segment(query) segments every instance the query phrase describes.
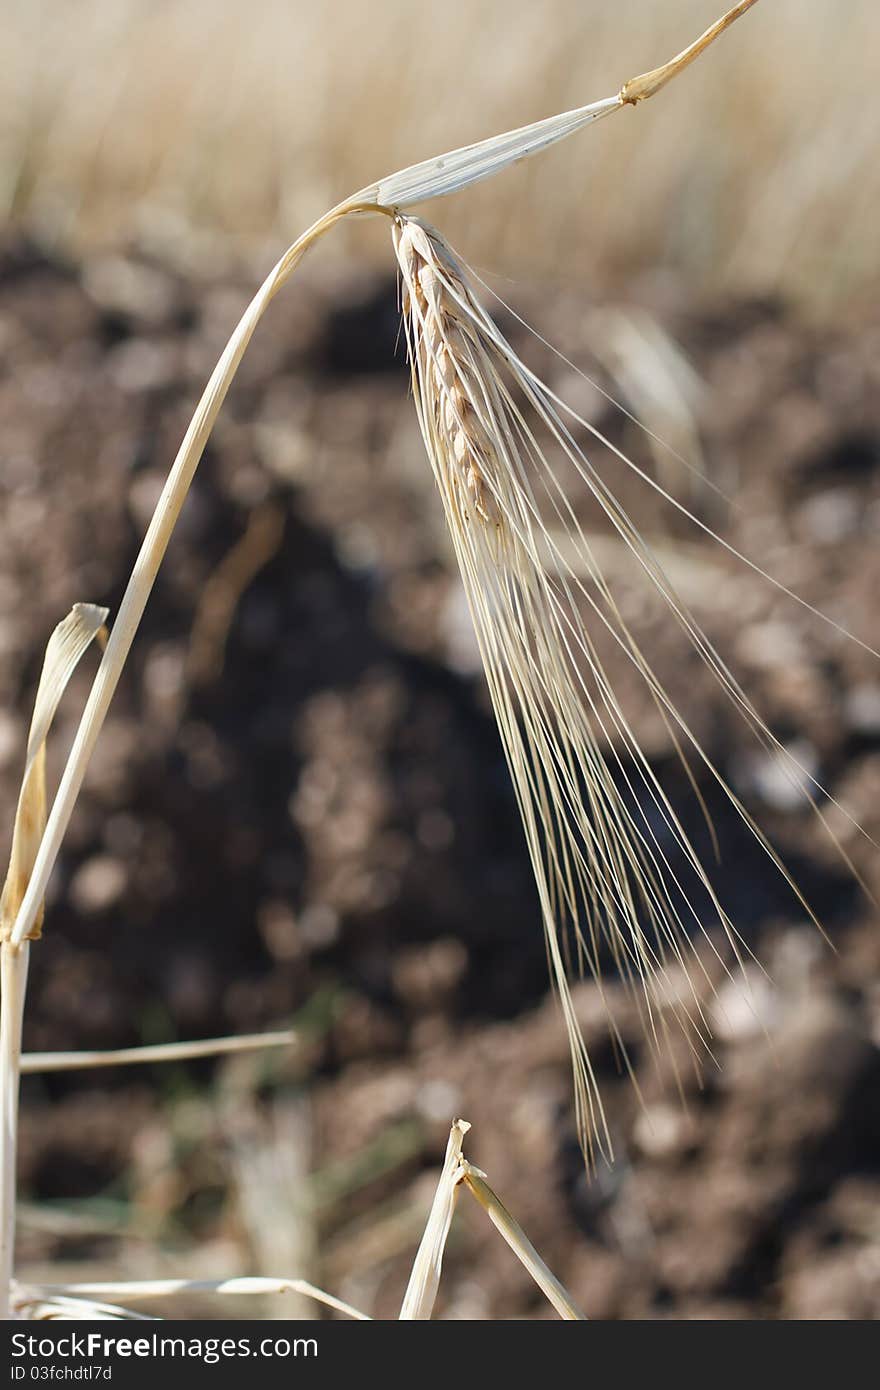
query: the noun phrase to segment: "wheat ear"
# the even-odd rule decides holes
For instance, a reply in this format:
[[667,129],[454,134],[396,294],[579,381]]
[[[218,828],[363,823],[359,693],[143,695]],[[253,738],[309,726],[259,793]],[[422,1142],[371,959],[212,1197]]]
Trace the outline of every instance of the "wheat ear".
[[[404,321],[419,423],[443,505],[525,830],[547,941],[548,954],[570,1040],[580,1136],[589,1157],[596,1142],[609,1155],[611,1144],[595,1077],[572,1000],[570,973],[588,968],[601,990],[602,957],[609,954],[632,991],[649,1043],[665,1042],[669,1016],[678,1022],[698,1059],[710,1051],[696,970],[711,991],[713,978],[691,941],[701,935],[728,974],[675,857],[696,881],[741,967],[748,952],[629,722],[603,665],[592,628],[611,638],[644,681],[705,813],[689,756],[700,763],[788,884],[804,911],[817,920],[786,867],[713,763],[670,698],[629,631],[595,553],[550,460],[538,431],[567,459],[649,583],[752,732],[810,804],[846,863],[853,867],[817,801],[825,792],[773,736],[673,586],[639,531],[589,461],[554,395],[529,371],[475,298],[466,269],[435,229],[399,214],[392,234],[402,280]],[[676,988],[672,967],[687,981],[687,994]]]

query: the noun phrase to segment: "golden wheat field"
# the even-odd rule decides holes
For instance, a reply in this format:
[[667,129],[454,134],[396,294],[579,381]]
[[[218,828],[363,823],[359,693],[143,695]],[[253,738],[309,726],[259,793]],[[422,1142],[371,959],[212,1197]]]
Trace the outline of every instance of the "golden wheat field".
[[880,10],[869,0],[756,0],[689,62],[668,63],[720,16],[720,0],[549,0],[539,5],[271,0],[0,0],[0,849],[11,862],[0,906],[0,1285],[10,1318],[513,1319],[872,1319],[880,1315],[880,654],[880,164]]

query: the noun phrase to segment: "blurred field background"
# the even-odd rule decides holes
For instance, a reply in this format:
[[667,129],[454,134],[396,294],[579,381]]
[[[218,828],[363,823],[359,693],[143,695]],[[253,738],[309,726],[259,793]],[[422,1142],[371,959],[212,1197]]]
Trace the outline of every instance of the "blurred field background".
[[[215,257],[221,236],[241,245],[287,242],[323,209],[366,182],[426,156],[612,93],[627,78],[677,51],[715,15],[707,1],[553,0],[513,13],[505,0],[452,0],[439,7],[389,0],[370,6],[339,0],[333,6],[266,0],[250,5],[199,0],[84,0],[75,7],[38,0],[3,0],[4,83],[0,97],[0,215],[35,229],[54,246],[117,246],[144,239],[180,248],[181,236]],[[649,108],[634,111],[442,207],[443,226],[474,263],[504,273],[618,286],[646,268],[680,270],[694,289],[778,290],[824,308],[877,286],[876,230],[880,208],[879,117],[875,94],[880,15],[873,1],[774,0],[759,5],[713,53]],[[381,236],[370,238],[374,256],[385,255]]]
[[[720,1062],[699,1083],[682,1054],[683,1109],[669,1062],[654,1066],[626,997],[608,985],[642,1088],[644,1110],[617,1071],[593,985],[576,995],[607,1098],[618,1164],[588,1181],[574,1136],[568,1062],[515,807],[407,389],[387,229],[360,223],[333,235],[305,265],[260,327],[212,438],[98,750],[55,877],[44,938],[33,954],[26,1048],[115,1047],[294,1024],[301,1044],[288,1055],[24,1080],[20,1269],[33,1279],[298,1274],[385,1318],[397,1310],[454,1113],[474,1123],[468,1149],[588,1314],[598,1317],[876,1317],[880,1312],[880,936],[876,920],[767,755],[748,740],[606,534],[594,538],[629,625],[722,770],[793,865],[834,939],[828,950],[708,784],[702,787],[723,832],[719,891],[770,975],[751,972],[751,1001],[706,963],[720,996],[705,990]],[[722,0],[548,0],[529,8],[483,0],[443,4],[0,0],[4,78],[0,92],[0,838],[7,845],[39,662],[48,631],[76,599],[116,606],[165,474],[204,382],[259,278],[293,237],[337,198],[410,161],[605,95],[682,47],[717,16]],[[870,0],[764,0],[662,96],[427,212],[494,288],[592,379],[585,381],[502,313],[505,330],[548,383],[734,544],[876,648],[880,513],[879,8]],[[880,840],[880,677],[875,660],[835,636],[644,496],[624,499],[771,728]],[[479,1211],[460,1205],[437,1310],[441,1318],[534,1317],[549,1313]],[[649,757],[695,835],[700,821],[655,712],[618,662],[614,673]],[[656,450],[601,393],[615,395],[708,476],[706,487]],[[834,812],[834,825],[874,894],[880,893],[880,854]],[[57,773],[87,684],[83,669],[64,704],[49,763]],[[296,1299],[253,1304],[274,1317],[311,1311]]]

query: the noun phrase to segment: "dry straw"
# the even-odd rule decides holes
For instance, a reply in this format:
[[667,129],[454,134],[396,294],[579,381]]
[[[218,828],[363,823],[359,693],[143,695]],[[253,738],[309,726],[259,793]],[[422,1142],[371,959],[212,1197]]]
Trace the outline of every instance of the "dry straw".
[[42,894],[37,903],[23,940],[12,942],[12,925],[28,887],[46,821],[46,742],[60,699],[79,660],[94,638],[103,633],[107,610],[88,604],[76,604],[69,615],[56,628],[48,642],[29,732],[26,761],[14,824],[9,868],[0,900],[0,1113],[3,1119],[0,1140],[0,1314],[8,1317],[8,1301],[14,1254],[15,1218],[15,1174],[22,1028],[30,942],[40,936],[43,912]]
[[[340,220],[356,213],[388,217],[403,284],[403,305],[417,413],[460,568],[531,855],[552,968],[571,1044],[583,1144],[611,1148],[597,1087],[569,991],[568,972],[586,967],[599,978],[599,954],[608,949],[638,999],[647,1034],[659,1046],[671,1011],[699,1051],[707,1045],[697,987],[670,1010],[656,1007],[656,992],[671,966],[688,968],[689,936],[703,927],[656,828],[712,901],[736,957],[742,948],[692,845],[639,745],[600,661],[593,630],[609,635],[644,680],[697,791],[689,758],[708,771],[796,891],[780,861],[721,777],[672,703],[629,632],[594,551],[548,458],[548,447],[566,460],[730,699],[765,746],[782,751],[667,578],[659,562],[588,459],[578,439],[589,429],[519,359],[475,297],[469,273],[436,231],[408,214],[413,206],[464,188],[542,150],[600,118],[649,98],[686,67],[756,0],[743,0],[673,60],[626,83],[614,96],[415,165],[366,187],[319,219],[281,258],[248,306],[211,376],[170,471],[119,609],[44,831],[40,798],[46,720],[35,718],[3,911],[2,1085],[4,1118],[1,1295],[8,1296],[12,1257],[15,1127],[27,943],[38,931],[46,888],[95,744],[183,502],[229,386],[258,322],[309,248]],[[457,1121],[401,1317],[430,1317],[457,1192],[462,1184],[476,1196],[563,1317],[581,1316],[486,1183],[461,1155],[465,1123]],[[74,661],[104,619],[101,611],[83,608],[52,688],[55,704]],[[43,1290],[21,1303],[57,1317],[71,1291]],[[615,449],[619,461],[690,516],[661,486]],[[217,1291],[257,1291],[255,1281],[231,1281]],[[802,785],[804,772],[788,758],[791,781]],[[111,1292],[95,1285],[78,1296]]]
[[584,1320],[584,1316],[577,1307],[565,1288],[545,1264],[523,1231],[489,1185],[485,1174],[468,1162],[463,1153],[463,1139],[471,1127],[467,1120],[455,1119],[451,1127],[444,1162],[423,1236],[415,1260],[400,1312],[400,1320],[429,1320],[432,1315],[441,1277],[443,1259],[459,1193],[462,1188],[473,1195],[529,1274],[562,1318],[566,1320]]
[[[451,1127],[443,1167],[399,1315],[401,1320],[429,1320],[432,1316],[441,1276],[443,1258],[459,1191],[463,1189],[473,1195],[541,1291],[564,1320],[585,1320],[566,1289],[547,1267],[523,1231],[488,1184],[486,1176],[466,1160],[461,1144],[471,1125],[465,1120],[455,1119]],[[123,1298],[128,1302],[175,1299],[191,1295],[257,1296],[297,1294],[319,1302],[344,1317],[370,1321],[366,1314],[305,1280],[292,1278],[241,1277],[218,1281],[170,1279],[13,1287],[13,1305],[17,1316],[33,1319],[124,1319],[145,1317],[122,1306],[102,1300]]]
[[43,1073],[133,1065],[144,1065],[176,1062],[291,1046],[296,1043],[296,1034],[291,1030],[279,1030],[274,1032],[152,1045],[104,1051],[50,1052],[22,1054],[20,1061],[20,1074]]

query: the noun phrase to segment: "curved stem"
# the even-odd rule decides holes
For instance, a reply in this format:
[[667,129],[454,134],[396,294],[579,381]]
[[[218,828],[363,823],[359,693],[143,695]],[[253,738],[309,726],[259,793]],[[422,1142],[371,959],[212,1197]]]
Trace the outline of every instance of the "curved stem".
[[20,944],[28,934],[39,909],[95,745],[175,525],[218,414],[248,344],[269,303],[289,278],[308,249],[333,225],[351,212],[389,213],[377,204],[356,198],[341,203],[309,228],[288,250],[265,279],[240,320],[214,370],[188,428],[166,482],[133,569],[74,740],[11,935],[13,944]]

